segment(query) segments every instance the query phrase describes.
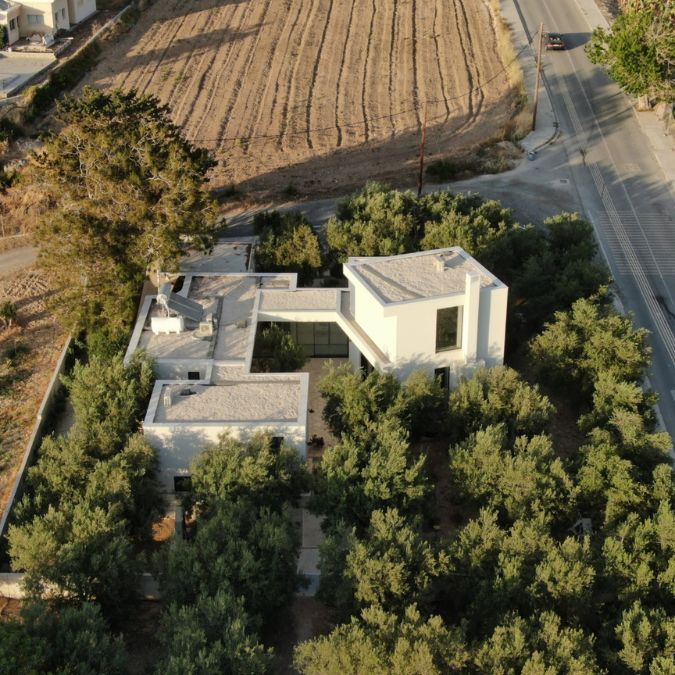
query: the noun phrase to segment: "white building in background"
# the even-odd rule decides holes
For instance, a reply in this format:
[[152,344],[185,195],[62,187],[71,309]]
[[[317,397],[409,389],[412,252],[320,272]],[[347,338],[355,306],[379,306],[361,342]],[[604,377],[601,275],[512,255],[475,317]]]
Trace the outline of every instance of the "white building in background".
[[22,37],[54,35],[60,30],[68,30],[74,25],[81,22],[96,12],[96,0],[0,0],[0,25],[5,26],[7,33],[7,44],[11,45]]
[[188,474],[191,459],[225,432],[242,440],[259,430],[296,447],[306,457],[309,376],[305,373],[257,374],[250,371],[256,333],[260,323],[274,322],[286,327],[309,357],[348,357],[354,368],[378,368],[404,380],[414,370],[422,369],[450,387],[479,365],[495,366],[503,362],[508,288],[459,247],[390,257],[350,258],[343,268],[349,288],[298,288],[296,274],[265,274],[252,272],[253,244],[249,241],[219,243],[212,256],[187,260],[176,283],[161,288],[157,296],[145,297],[126,357],[141,348],[154,358],[157,379],[143,426],[146,438],[159,452],[161,480],[167,492],[176,491]]

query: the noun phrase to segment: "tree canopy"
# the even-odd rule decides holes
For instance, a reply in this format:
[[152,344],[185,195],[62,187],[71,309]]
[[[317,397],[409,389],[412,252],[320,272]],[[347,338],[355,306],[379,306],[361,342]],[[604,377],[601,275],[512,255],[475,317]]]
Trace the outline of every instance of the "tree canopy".
[[266,324],[260,323],[257,328],[255,339],[253,357],[251,367],[252,372],[292,372],[301,368],[307,360],[304,350],[294,339],[292,335],[278,324]]
[[647,343],[647,330],[634,328],[631,317],[619,314],[611,307],[609,294],[605,291],[594,296],[576,301],[569,312],[558,311],[554,318],[532,342],[531,351],[533,363],[540,376],[550,381],[578,387],[587,394],[592,391],[593,385],[600,372],[606,372],[621,380],[640,380],[650,359],[651,350]]
[[[579,413],[578,426],[586,439],[573,451],[558,447],[560,417],[540,388],[507,367],[476,370],[474,378],[462,380],[446,399],[422,376],[409,390],[387,374],[333,370],[320,386],[326,402],[324,417],[341,441],[325,451],[313,505],[323,515],[326,537],[320,549],[321,583],[318,596],[335,610],[340,623],[329,635],[297,646],[296,666],[300,672],[414,672],[419,662],[423,672],[580,672],[671,672],[675,664],[670,616],[675,610],[673,587],[675,481],[667,456],[671,439],[655,429],[654,395],[641,386],[650,355],[645,333],[612,309],[609,295],[604,290],[560,310],[531,343],[529,375],[555,393],[556,401]],[[388,625],[406,625],[409,599],[423,621],[434,621],[454,637],[452,662],[436,661],[435,646],[424,645],[424,659],[413,649],[407,671],[397,660],[401,644],[388,638],[370,617],[388,617]],[[563,219],[546,234],[547,245],[573,256],[592,256],[594,247],[574,219]],[[433,424],[450,439],[447,482],[439,483],[438,466],[426,467],[431,458],[425,426]],[[415,428],[418,441],[413,447],[406,437]]]
[[446,627],[439,615],[426,618],[412,605],[407,608],[403,617],[394,616],[379,608],[365,609],[361,618],[353,618],[350,623],[341,625],[328,635],[303,643],[297,648],[295,656],[295,668],[304,675],[358,675],[362,673],[377,675],[439,675],[451,672],[464,672],[468,661],[468,655],[460,630]]
[[109,364],[94,359],[86,365],[76,365],[72,375],[66,379],[74,409],[74,424],[67,436],[44,438],[37,463],[28,471],[27,491],[15,511],[15,523],[9,529],[9,550],[14,569],[25,570],[25,586],[32,597],[39,597],[48,586],[52,595],[100,602],[106,611],[115,612],[133,595],[135,588],[129,581],[137,572],[134,544],[150,537],[150,525],[160,508],[161,501],[155,481],[157,459],[154,451],[137,431],[152,384],[151,365],[139,356],[126,367],[118,356]]
[[271,654],[256,639],[250,629],[250,620],[246,613],[242,599],[235,597],[229,588],[223,587],[212,596],[200,594],[192,605],[170,605],[162,620],[160,635],[167,655],[157,665],[157,673],[164,675],[220,675],[225,672],[234,675],[262,675],[270,670]]
[[296,504],[306,484],[307,476],[296,450],[285,445],[275,448],[269,435],[259,434],[244,443],[223,435],[216,447],[205,449],[192,464],[193,493],[190,500],[190,515],[194,519],[188,540],[178,540],[158,557],[159,578],[165,607],[160,636],[168,654],[157,666],[157,673],[219,674],[223,672],[244,674],[269,672],[272,654],[259,640],[257,631],[270,626],[290,600],[298,585],[297,562],[300,543],[299,529],[290,512],[290,504]]
[[67,97],[58,102],[55,115],[61,130],[47,134],[43,148],[33,156],[29,171],[30,188],[42,195],[47,206],[33,233],[40,249],[38,262],[50,275],[55,286],[54,310],[70,330],[104,327],[109,331],[128,324],[133,318],[136,295],[148,270],[154,265],[171,272],[185,250],[186,242],[203,251],[214,245],[216,227],[216,205],[204,189],[207,173],[214,164],[206,151],[192,146],[170,120],[169,109],[150,96],[116,90],[108,92],[85,88],[80,97]]
[[272,447],[272,438],[267,434],[258,433],[246,442],[240,442],[226,435],[222,436],[217,446],[206,450],[196,457],[191,467],[192,489],[192,499],[202,511],[223,501],[234,501],[244,496],[255,504],[281,510],[285,504],[295,502],[302,491],[307,487],[308,475],[296,449],[283,443],[277,448]]
[[295,212],[281,214],[275,211],[256,214],[253,221],[255,232],[259,237],[255,251],[257,270],[263,272],[297,272],[299,285],[307,285],[322,267],[322,258],[321,247],[318,237],[304,216]]
[[586,49],[591,62],[605,66],[613,79],[630,95],[645,96],[650,99],[671,102],[675,94],[675,6],[669,2],[651,2],[634,3],[618,16],[608,31],[602,28],[596,28]]
[[504,366],[477,369],[471,378],[463,378],[458,385],[449,395],[449,409],[452,422],[451,429],[453,439],[458,440],[465,438],[470,434],[492,425],[503,424],[509,438],[513,439],[518,435],[532,435],[545,432],[554,409],[548,398],[539,392],[539,386],[528,384],[514,369]]
[[59,608],[50,608],[45,602],[24,604],[21,611],[21,621],[13,620],[0,623],[0,671],[4,673],[20,673],[24,675],[38,675],[46,672],[55,675],[70,675],[74,673],[85,675],[125,675],[127,671],[127,658],[120,638],[112,637],[98,606],[87,602],[81,604],[70,602]]
[[416,200],[411,192],[401,192],[388,189],[384,185],[372,182],[367,184],[362,191],[353,195],[339,204],[336,215],[326,223],[326,237],[329,248],[338,262],[345,262],[349,256],[395,255],[412,251],[416,238],[416,220],[413,214]]
[[519,436],[509,443],[504,427],[500,425],[487,427],[451,449],[451,470],[456,493],[475,503],[498,509],[511,520],[538,516],[555,518],[568,517],[574,506],[575,492],[573,482],[567,473],[560,458],[556,457],[550,437],[541,435],[531,437]]

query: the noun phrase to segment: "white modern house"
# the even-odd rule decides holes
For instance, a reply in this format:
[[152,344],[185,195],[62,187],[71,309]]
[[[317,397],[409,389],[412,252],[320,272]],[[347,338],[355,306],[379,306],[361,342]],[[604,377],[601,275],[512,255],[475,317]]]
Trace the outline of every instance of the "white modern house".
[[167,493],[179,490],[193,457],[225,432],[242,439],[260,430],[295,447],[306,457],[309,374],[305,373],[251,374],[255,337],[259,324],[273,322],[284,326],[310,357],[348,358],[354,368],[379,368],[404,380],[414,370],[422,369],[451,388],[460,376],[471,373],[477,365],[497,365],[503,362],[508,288],[504,284],[459,247],[389,257],[352,258],[343,266],[348,288],[298,288],[296,274],[267,274],[252,272],[253,250],[251,242],[222,242],[211,257],[187,260],[176,283],[162,286],[158,294],[144,299],[126,357],[141,348],[154,358],[157,379],[143,426],[146,439],[159,451],[161,480]]
[[72,26],[81,22],[96,12],[96,0],[0,0],[0,25],[5,26],[7,33],[7,44],[11,45],[22,37],[28,37],[35,34],[53,36],[59,30],[69,30]]

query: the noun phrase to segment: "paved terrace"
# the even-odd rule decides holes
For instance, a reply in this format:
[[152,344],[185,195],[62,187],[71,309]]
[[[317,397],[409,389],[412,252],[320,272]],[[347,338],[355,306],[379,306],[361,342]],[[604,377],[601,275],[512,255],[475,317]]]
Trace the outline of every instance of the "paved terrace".
[[138,348],[143,349],[151,356],[157,359],[213,359],[217,361],[244,361],[252,338],[251,325],[257,289],[288,289],[292,283],[288,275],[217,275],[186,275],[182,294],[199,303],[204,309],[204,316],[211,313],[219,319],[217,329],[211,337],[196,337],[197,323],[186,320],[186,331],[180,334],[175,333],[154,335],[150,328],[152,316],[162,315],[163,310],[153,301],[147,314],[143,328],[139,337]]

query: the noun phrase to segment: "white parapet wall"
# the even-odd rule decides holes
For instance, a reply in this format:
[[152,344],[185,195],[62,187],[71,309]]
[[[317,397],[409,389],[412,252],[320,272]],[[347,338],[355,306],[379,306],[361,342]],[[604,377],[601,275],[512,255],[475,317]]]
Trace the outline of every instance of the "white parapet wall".
[[[437,369],[448,368],[455,374],[470,373],[478,361],[493,366],[503,363],[508,287],[461,249],[453,248],[381,258],[353,258],[344,266],[345,274],[349,280],[350,310],[359,327],[386,357],[388,363],[381,363],[382,358],[370,362],[375,366],[394,373],[403,381],[413,370],[423,370],[432,376]],[[437,343],[437,325],[440,310],[458,307],[459,332],[461,337],[454,348],[439,349]]]
[[159,479],[165,492],[174,492],[174,478],[189,475],[189,468],[194,458],[204,450],[215,445],[224,433],[244,442],[256,433],[266,433],[274,437],[281,437],[285,443],[296,448],[302,457],[307,457],[307,409],[309,378],[308,373],[266,374],[242,373],[233,373],[218,383],[191,381],[160,380],[156,382],[143,426],[144,435],[149,444],[157,450],[160,464]]

